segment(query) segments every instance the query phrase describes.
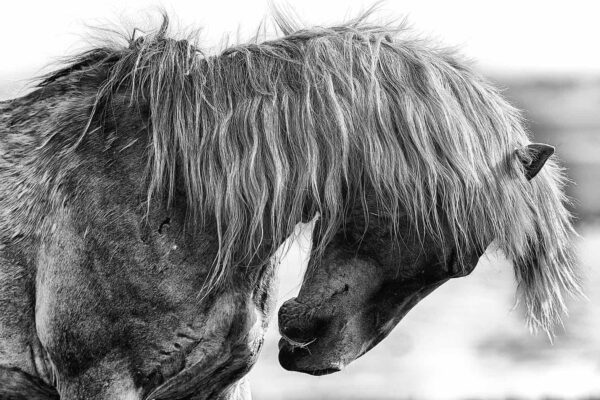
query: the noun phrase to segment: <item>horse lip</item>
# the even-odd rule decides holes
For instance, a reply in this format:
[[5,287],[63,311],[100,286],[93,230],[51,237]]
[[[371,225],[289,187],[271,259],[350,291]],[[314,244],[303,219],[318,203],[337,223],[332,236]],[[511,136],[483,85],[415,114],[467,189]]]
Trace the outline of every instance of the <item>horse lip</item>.
[[301,360],[306,356],[311,356],[311,353],[307,347],[295,347],[282,337],[279,342],[279,361],[281,366],[288,371],[299,372],[315,376],[320,376],[334,373],[335,372],[341,371],[342,368],[338,365],[332,365],[322,368],[316,368],[302,365]]
[[330,367],[332,368],[328,368],[313,370],[300,370],[297,372],[301,372],[309,374],[309,375],[318,376],[326,375],[341,371],[341,369],[337,367]]

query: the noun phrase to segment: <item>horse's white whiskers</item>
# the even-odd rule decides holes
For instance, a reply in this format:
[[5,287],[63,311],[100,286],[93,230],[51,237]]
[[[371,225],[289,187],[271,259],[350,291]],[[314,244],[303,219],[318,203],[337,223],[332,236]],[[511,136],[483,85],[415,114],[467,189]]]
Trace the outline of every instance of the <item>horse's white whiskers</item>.
[[300,348],[306,348],[317,340],[317,338],[313,338],[313,339],[307,342],[299,342],[292,339],[285,335],[286,334],[281,333],[282,338],[293,347]]

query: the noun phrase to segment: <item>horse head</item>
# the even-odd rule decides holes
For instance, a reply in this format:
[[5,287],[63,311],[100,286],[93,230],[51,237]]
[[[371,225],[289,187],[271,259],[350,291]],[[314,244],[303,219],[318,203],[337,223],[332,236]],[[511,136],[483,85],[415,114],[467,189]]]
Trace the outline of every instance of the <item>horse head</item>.
[[[389,221],[375,213],[365,213],[363,204],[353,206],[344,227],[338,231],[322,253],[313,252],[298,296],[284,303],[279,311],[279,326],[282,337],[279,344],[279,361],[284,368],[314,375],[322,375],[338,371],[367,352],[381,341],[418,302],[450,279],[464,277],[473,271],[486,248],[485,242],[465,253],[460,252],[447,224],[443,224],[440,235],[422,234],[406,214],[402,213],[396,226],[397,232],[391,232]],[[524,176],[530,180],[538,173],[554,150],[550,145],[532,144],[523,148],[518,154],[528,154],[522,159]],[[366,203],[367,209],[374,209],[373,198],[368,196]],[[313,235],[318,237],[320,229],[318,220],[313,229]]]

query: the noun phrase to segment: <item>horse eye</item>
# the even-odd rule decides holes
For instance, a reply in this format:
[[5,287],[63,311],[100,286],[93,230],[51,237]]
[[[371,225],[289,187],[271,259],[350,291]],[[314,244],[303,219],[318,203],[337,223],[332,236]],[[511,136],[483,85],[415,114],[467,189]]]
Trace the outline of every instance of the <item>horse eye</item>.
[[160,234],[166,233],[166,230],[169,228],[171,220],[170,217],[167,217],[160,225],[158,231],[159,235]]

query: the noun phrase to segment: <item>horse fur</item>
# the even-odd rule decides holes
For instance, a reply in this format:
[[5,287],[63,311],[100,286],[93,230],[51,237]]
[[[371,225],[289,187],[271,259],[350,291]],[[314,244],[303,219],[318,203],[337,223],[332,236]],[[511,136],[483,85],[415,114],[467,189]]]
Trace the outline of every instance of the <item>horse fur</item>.
[[[372,189],[378,205],[372,212],[389,216],[391,230],[404,209],[422,230],[435,234],[441,220],[449,221],[458,249],[468,250],[494,242],[514,263],[516,280],[532,326],[550,331],[565,310],[565,296],[580,291],[575,271],[574,234],[563,193],[564,175],[553,156],[535,179],[527,182],[517,150],[530,143],[521,115],[490,85],[453,52],[413,38],[405,26],[369,24],[368,14],[336,27],[299,28],[289,17],[277,12],[275,18],[284,36],[275,40],[233,46],[215,55],[204,54],[193,37],[182,40],[171,39],[166,15],[159,29],[142,37],[124,37],[124,44],[114,40],[73,57],[65,67],[45,76],[38,85],[38,91],[80,86],[95,87],[79,113],[50,121],[38,149],[41,155],[57,152],[66,155],[92,134],[119,93],[127,92],[132,110],[138,110],[150,132],[147,173],[148,198],[184,191],[190,209],[190,225],[216,222],[220,250],[205,288],[210,292],[234,268],[256,259],[257,249],[266,243],[272,253],[304,215],[320,213],[322,234],[315,248],[323,248],[343,222],[350,193],[364,197]],[[0,197],[1,209],[16,209],[23,226],[38,228],[44,224],[42,216],[68,199],[64,194],[56,204],[18,204],[30,188],[14,185],[13,195]],[[62,193],[59,167],[44,172],[46,189]],[[80,126],[79,135],[65,136],[60,121]],[[3,163],[12,163],[10,142],[2,148]],[[44,157],[30,160],[42,170],[47,165]]]

